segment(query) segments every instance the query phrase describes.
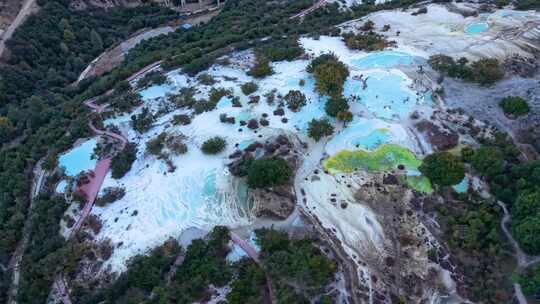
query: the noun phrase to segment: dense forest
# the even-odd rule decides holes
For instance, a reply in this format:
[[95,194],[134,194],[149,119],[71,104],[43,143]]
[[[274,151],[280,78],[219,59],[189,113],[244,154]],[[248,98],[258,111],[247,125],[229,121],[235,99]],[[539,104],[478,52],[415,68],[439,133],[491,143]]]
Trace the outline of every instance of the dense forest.
[[[73,99],[80,88],[70,86],[87,64],[105,49],[124,39],[131,33],[141,28],[159,25],[176,17],[175,13],[159,7],[147,6],[136,8],[76,12],[68,9],[68,1],[38,1],[41,7],[40,11],[19,27],[7,44],[11,54],[6,62],[0,62],[0,143],[2,147],[0,154],[0,261],[4,266],[21,237],[23,223],[27,213],[33,165],[47,154],[53,159],[58,152],[66,149],[78,138],[83,137],[87,134],[86,123],[82,121],[86,113],[80,102]],[[3,273],[0,283],[0,302],[4,302],[7,273]],[[44,162],[43,169],[53,169],[54,161]],[[43,236],[43,241],[47,242],[56,235],[57,231],[50,231],[49,238]],[[43,254],[54,249],[48,243]],[[38,216],[41,211],[47,211],[38,209]]]
[[[260,265],[245,256],[235,263],[225,260],[231,249],[229,230],[225,227],[215,227],[204,239],[194,239],[187,248],[183,248],[174,240],[169,240],[146,255],[139,255],[131,259],[127,271],[123,273],[108,287],[95,290],[79,287],[75,292],[77,303],[189,303],[209,300],[217,288],[221,288],[227,285],[231,287],[230,293],[226,296],[228,303],[234,304],[257,303],[267,303],[270,292],[267,286],[272,286],[277,303],[310,303],[309,299],[318,299],[325,293],[324,288],[333,280],[337,267],[336,263],[324,255],[313,239],[290,239],[286,233],[269,229],[255,230],[262,260]],[[273,281],[271,285],[267,285],[269,280]]]

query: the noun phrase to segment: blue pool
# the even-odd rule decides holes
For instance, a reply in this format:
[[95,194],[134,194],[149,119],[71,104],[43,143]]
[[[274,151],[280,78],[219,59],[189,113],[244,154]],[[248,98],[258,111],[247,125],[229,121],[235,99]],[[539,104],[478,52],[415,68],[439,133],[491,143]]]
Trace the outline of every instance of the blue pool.
[[167,93],[173,92],[174,90],[174,86],[165,84],[166,85],[158,85],[149,87],[139,92],[143,100],[146,101],[152,99],[154,99],[160,97],[165,97]]
[[238,147],[240,150],[244,150],[245,149],[251,144],[255,142],[256,141],[252,140],[247,139],[249,140],[244,140],[239,143]]
[[97,139],[91,139],[65,153],[61,155],[59,159],[59,163],[60,167],[64,169],[66,175],[71,176],[75,176],[83,171],[94,169],[97,160],[92,158],[93,152],[97,144]]
[[68,184],[66,180],[63,180],[59,182],[56,187],[55,190],[58,193],[64,193]]
[[232,106],[232,99],[230,97],[226,96],[223,96],[219,101],[216,106],[217,109],[227,108]]
[[472,23],[466,26],[465,31],[466,33],[471,34],[476,34],[484,32],[489,28],[488,24],[484,22],[479,22],[481,23]]
[[469,179],[466,175],[463,180],[458,184],[451,187],[455,190],[455,191],[459,193],[463,193],[467,192],[467,191],[469,187]]
[[368,110],[378,117],[386,119],[396,118],[407,118],[412,108],[418,103],[424,103],[424,97],[416,95],[414,91],[407,87],[406,79],[398,74],[382,71],[367,74],[366,86],[364,89],[362,81],[350,78],[346,81],[344,89],[344,95],[351,100],[364,104]]
[[367,150],[373,150],[384,144],[391,142],[393,135],[389,128],[391,126],[376,120],[367,120],[364,118],[354,117],[353,121],[344,129],[334,135],[334,137],[327,143],[326,150],[329,154],[334,154],[342,150],[356,150],[360,149]]
[[385,129],[376,129],[366,136],[357,138],[352,141],[352,144],[357,147],[367,150],[373,150],[386,143],[389,142],[390,138],[389,130]]
[[411,65],[415,62],[414,58],[410,55],[406,53],[393,51],[381,51],[383,52],[372,53],[366,56],[352,61],[352,65],[361,69],[376,68],[391,68],[396,66],[405,65]]

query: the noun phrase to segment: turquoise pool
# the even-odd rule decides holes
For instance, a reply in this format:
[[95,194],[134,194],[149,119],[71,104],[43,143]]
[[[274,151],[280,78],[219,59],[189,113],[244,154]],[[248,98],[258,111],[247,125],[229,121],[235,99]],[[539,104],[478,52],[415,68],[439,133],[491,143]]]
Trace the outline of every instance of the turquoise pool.
[[416,95],[414,91],[407,87],[406,79],[400,75],[384,71],[378,71],[367,75],[366,86],[364,90],[362,81],[351,78],[347,79],[344,89],[344,95],[352,101],[356,96],[356,101],[364,104],[368,110],[378,117],[386,119],[397,118],[406,118],[409,114],[414,106],[419,102],[424,102],[424,97]]
[[383,52],[372,53],[366,56],[352,61],[352,65],[361,69],[378,68],[391,68],[396,66],[405,65],[411,65],[415,62],[414,58],[410,55],[406,53],[393,51],[381,51]]
[[466,26],[465,31],[466,33],[471,34],[476,34],[484,32],[489,28],[488,24],[484,22],[479,22],[481,23],[472,23]]
[[226,96],[223,96],[218,102],[216,106],[217,109],[221,109],[231,107],[232,105],[232,100],[230,97]]
[[158,85],[152,86],[140,91],[141,98],[145,101],[152,99],[154,99],[160,97],[165,97],[167,93],[170,93],[174,91],[174,86],[165,84],[166,85]]
[[458,184],[451,187],[455,190],[455,191],[459,193],[463,193],[467,192],[467,191],[469,187],[469,179],[466,175],[463,180]]
[[80,173],[87,170],[91,170],[95,167],[97,160],[92,158],[94,150],[97,144],[97,139],[91,139],[74,148],[66,153],[61,155],[59,159],[59,166],[65,170],[65,174],[69,176],[75,176]]
[[352,141],[352,144],[357,147],[367,150],[373,150],[384,144],[389,142],[390,138],[389,131],[384,129],[376,129],[366,136],[357,138]]
[[59,182],[56,187],[55,190],[57,193],[65,193],[65,191],[67,187],[68,184],[66,180],[63,180]]

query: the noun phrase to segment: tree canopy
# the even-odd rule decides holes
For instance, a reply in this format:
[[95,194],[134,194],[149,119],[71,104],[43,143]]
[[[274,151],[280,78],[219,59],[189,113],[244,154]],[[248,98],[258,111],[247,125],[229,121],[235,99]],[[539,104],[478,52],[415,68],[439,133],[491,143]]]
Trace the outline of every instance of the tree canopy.
[[457,184],[465,177],[464,165],[458,158],[447,152],[437,152],[427,156],[423,161],[421,166],[419,167],[419,171],[428,178],[433,183],[440,186],[449,186]]
[[247,171],[247,183],[250,188],[265,188],[283,185],[289,181],[293,174],[292,170],[288,164],[287,161],[279,157],[264,157],[252,161]]

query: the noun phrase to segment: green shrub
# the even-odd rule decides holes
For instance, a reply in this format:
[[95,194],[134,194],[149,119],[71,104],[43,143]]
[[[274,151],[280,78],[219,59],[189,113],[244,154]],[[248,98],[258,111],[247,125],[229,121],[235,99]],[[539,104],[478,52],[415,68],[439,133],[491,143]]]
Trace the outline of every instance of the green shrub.
[[256,60],[254,66],[248,71],[248,75],[249,75],[256,78],[263,78],[270,75],[274,73],[273,69],[270,65],[270,61],[263,55],[257,52],[256,56]]
[[356,34],[349,33],[343,34],[343,38],[347,47],[354,50],[361,50],[369,52],[378,51],[384,50],[385,48],[393,46],[396,42],[388,41],[384,36],[371,32],[366,33],[362,33]]
[[462,162],[458,158],[447,152],[437,152],[427,156],[423,161],[422,165],[419,167],[419,171],[428,178],[434,184],[441,186],[448,186],[455,185],[462,181],[465,175],[464,166]]
[[200,114],[202,113],[211,111],[215,109],[217,104],[217,102],[213,102],[209,100],[201,99],[202,100],[198,100],[193,106],[193,109],[196,114]]
[[232,95],[232,91],[224,88],[212,88],[209,92],[209,101],[217,105],[221,98],[225,96]]
[[518,96],[508,96],[501,100],[499,104],[502,109],[506,115],[510,115],[516,117],[523,116],[529,113],[530,109],[527,101],[522,98]]
[[536,9],[540,8],[540,3],[536,0],[517,0],[516,2],[515,0],[516,9],[521,10],[527,10]]
[[216,81],[212,75],[205,73],[198,75],[198,80],[201,84],[209,86],[213,85],[217,82]]
[[318,120],[314,119],[308,123],[308,135],[316,141],[318,141],[323,137],[332,135],[334,131],[334,128],[328,120],[329,119],[320,119]]
[[155,119],[154,116],[147,107],[144,107],[141,112],[140,114],[136,114],[131,116],[131,125],[135,131],[136,131],[142,134],[143,133],[147,132],[152,126]]
[[185,87],[180,89],[178,94],[171,94],[167,96],[169,101],[173,103],[178,107],[184,107],[191,108],[196,102],[195,95],[197,90],[193,87]]
[[191,119],[189,115],[183,114],[173,115],[172,121],[173,125],[188,125],[191,123]]
[[532,255],[536,255],[540,253],[540,191],[535,191],[533,192],[523,192],[519,194],[512,208],[512,218],[511,225],[513,234],[516,238],[525,252]]
[[290,110],[294,112],[298,112],[302,107],[306,105],[306,98],[304,94],[300,91],[296,90],[291,90],[284,96],[284,100],[287,102],[287,106]]
[[247,171],[247,183],[250,188],[265,188],[283,185],[289,181],[292,175],[292,170],[284,159],[277,157],[266,157],[258,159],[252,161]]
[[503,169],[504,161],[504,157],[502,153],[498,148],[494,147],[484,146],[474,151],[472,157],[470,157],[470,161],[473,167],[481,174],[489,178],[492,178],[501,173]]
[[146,152],[149,152],[148,153],[156,156],[160,155],[164,145],[167,135],[165,132],[163,132],[157,136],[156,137],[151,139],[146,142]]
[[348,111],[340,111],[339,113],[338,111],[336,118],[340,121],[344,123],[345,125],[353,120],[353,116],[352,112]]
[[123,188],[113,187],[109,187],[104,189],[103,190],[103,195],[102,195],[95,200],[95,204],[98,206],[103,207],[122,198],[125,194],[125,189]]
[[217,154],[224,150],[225,146],[226,146],[226,142],[223,138],[219,137],[215,137],[211,138],[204,142],[201,147],[202,152],[206,154]]
[[112,158],[111,163],[111,177],[115,179],[122,178],[128,172],[129,172],[134,161],[136,160],[137,146],[132,143],[128,143],[122,151],[118,153]]
[[[260,229],[255,231],[257,238],[257,242],[260,244],[262,253],[262,261],[268,274],[272,278],[274,283],[278,286],[277,297],[283,300],[278,303],[311,303],[303,297],[310,295],[320,294],[332,280],[337,270],[337,263],[326,256],[313,241],[308,239],[294,240],[289,239],[287,233],[269,229]],[[297,288],[291,288],[290,285],[295,286],[300,286]]]
[[342,93],[345,81],[349,74],[348,68],[344,63],[340,62],[334,54],[324,54],[314,59],[313,59],[306,69],[309,73],[313,73],[316,83],[316,88],[319,93],[323,95],[334,96],[340,96]]
[[290,61],[295,59],[299,57],[304,54],[304,50],[298,43],[298,38],[295,36],[289,38],[276,40],[271,43],[260,48],[260,52],[264,54],[269,60],[274,61],[283,61],[285,60]]
[[246,82],[248,83],[244,83],[241,87],[242,92],[247,96],[253,93],[258,90],[258,86],[256,83],[252,82]]
[[540,288],[540,263],[536,263],[535,265],[523,271],[523,274],[519,274],[518,279],[518,283],[520,284],[525,295],[529,296],[533,296]]
[[340,112],[348,111],[349,110],[349,106],[347,101],[344,97],[340,96],[335,96],[337,97],[331,96],[328,100],[325,105],[325,111],[328,115],[332,117],[336,117]]
[[469,64],[469,61],[463,57],[456,62],[452,57],[440,54],[438,55],[433,55],[429,58],[428,63],[433,69],[449,76],[449,77],[462,79],[468,81],[475,82],[481,85],[488,86],[500,80],[504,77],[504,72],[497,59],[482,59]]
[[178,155],[187,153],[188,149],[188,146],[183,142],[186,138],[186,136],[182,134],[178,134],[180,135],[169,135],[166,140],[166,145],[167,147],[173,154]]
[[167,76],[158,71],[152,71],[143,76],[142,78],[138,80],[137,85],[138,89],[143,89],[153,85],[162,85],[168,82]]

